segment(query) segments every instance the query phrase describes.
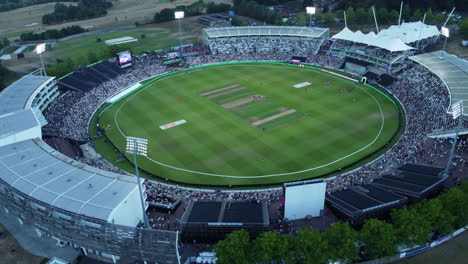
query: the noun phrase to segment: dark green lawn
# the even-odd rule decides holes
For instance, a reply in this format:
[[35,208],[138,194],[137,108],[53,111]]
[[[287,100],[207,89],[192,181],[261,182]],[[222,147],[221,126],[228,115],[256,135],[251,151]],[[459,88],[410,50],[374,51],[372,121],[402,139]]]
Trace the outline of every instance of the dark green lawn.
[[[400,128],[398,111],[394,104],[382,94],[374,89],[314,70],[281,65],[262,64],[238,65],[220,66],[171,75],[149,85],[111,107],[101,116],[100,123],[102,127],[111,127],[107,132],[107,136],[119,149],[124,150],[125,138],[118,130],[114,117],[125,136],[149,138],[149,158],[139,157],[139,167],[162,177],[181,182],[218,185],[230,184],[234,185],[276,183],[320,176],[346,166],[367,156],[386,144]],[[304,116],[279,126],[274,123],[285,120],[271,121],[272,128],[265,131],[250,125],[243,115],[224,108],[208,98],[200,96],[200,92],[226,86],[237,83],[255,93],[266,96],[272,104],[295,109]],[[212,174],[230,175],[228,177],[212,176],[182,171],[157,164],[153,161],[188,170]],[[182,119],[187,120],[185,124],[162,131],[159,126]],[[295,89],[293,85],[304,82],[313,83],[306,88]],[[266,175],[290,173],[310,169],[306,172],[280,176],[261,176]],[[380,107],[384,114],[383,131]],[[250,111],[258,110],[245,108]]]

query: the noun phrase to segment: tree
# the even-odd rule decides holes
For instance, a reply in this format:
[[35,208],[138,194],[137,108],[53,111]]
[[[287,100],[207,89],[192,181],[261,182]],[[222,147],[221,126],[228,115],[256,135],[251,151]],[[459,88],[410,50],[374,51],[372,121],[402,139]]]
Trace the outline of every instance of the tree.
[[319,23],[324,19],[324,15],[320,13],[316,13],[313,18],[313,21],[315,21],[315,23]]
[[388,14],[388,21],[393,24],[396,23],[398,23],[399,13],[399,12],[395,10],[391,10]]
[[292,258],[292,253],[291,246],[292,238],[287,235],[281,235],[275,232],[265,232],[260,235],[257,239],[255,239],[253,248],[255,253],[255,259],[261,261],[269,262],[276,261],[279,263],[282,261],[290,262]]
[[379,8],[377,11],[377,16],[379,21],[383,21],[387,22],[389,19],[389,14],[387,9],[385,8]]
[[295,20],[297,25],[300,26],[305,26],[306,24],[306,15],[304,14],[298,14],[297,16],[296,14]]
[[371,219],[366,221],[361,230],[360,235],[360,239],[364,246],[364,250],[365,254],[368,258],[373,259],[391,255],[395,253],[397,248],[397,238],[393,226],[390,224],[377,219]]
[[91,50],[88,53],[87,58],[89,63],[93,63],[98,61],[99,60],[95,52]]
[[412,17],[410,18],[414,21],[418,21],[421,20],[422,22],[423,15],[421,10],[420,9],[416,9],[414,12]]
[[391,220],[394,225],[396,232],[398,240],[408,246],[418,245],[422,245],[430,240],[429,235],[432,230],[430,222],[417,212],[417,210],[405,208],[396,209],[391,212]]
[[426,12],[426,16],[425,23],[433,23],[434,19],[434,16],[431,8],[428,8]]
[[402,11],[402,20],[404,20],[408,21],[410,19],[412,10],[411,9],[409,4],[405,4]]
[[461,189],[457,188],[452,188],[446,193],[440,196],[443,208],[447,210],[449,213],[455,217],[454,222],[455,227],[458,228],[468,225],[468,195],[464,193]]
[[335,23],[334,17],[332,13],[326,13],[324,16],[324,24],[327,25],[331,25]]
[[320,233],[316,230],[311,227],[310,228],[299,231],[298,235],[295,240],[294,252],[296,252],[295,258],[298,263],[314,263],[319,264],[324,263],[328,263],[327,253],[328,249],[327,242],[325,238],[324,234]]
[[252,242],[251,244],[249,233],[243,229],[230,233],[226,238],[226,239],[219,241],[214,247],[219,264],[247,264],[252,263]]
[[346,16],[347,22],[348,24],[355,23],[356,21],[356,15],[354,9],[352,7],[348,7],[350,8],[346,9]]
[[340,263],[350,263],[354,261],[359,259],[359,249],[357,245],[357,232],[347,223],[340,223],[332,225],[326,232],[324,235],[326,239],[328,247],[328,259],[333,262]]
[[445,234],[450,232],[453,228],[453,224],[455,220],[455,217],[449,213],[447,209],[443,208],[443,204],[439,198],[435,198],[433,199],[424,201],[419,203],[414,206],[414,209],[425,219],[431,223],[432,229],[440,234]]
[[447,17],[440,13],[434,18],[434,22],[437,24],[441,25],[445,22],[446,18]]
[[368,14],[365,10],[364,8],[358,8],[356,11],[356,21],[361,24],[367,23],[369,18]]
[[468,39],[468,19],[464,19],[459,25],[459,32],[462,36],[464,39]]

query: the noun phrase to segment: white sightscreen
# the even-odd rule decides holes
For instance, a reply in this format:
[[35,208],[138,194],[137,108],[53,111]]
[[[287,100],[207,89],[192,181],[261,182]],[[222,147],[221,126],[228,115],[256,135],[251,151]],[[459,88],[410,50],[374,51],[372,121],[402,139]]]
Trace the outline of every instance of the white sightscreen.
[[285,210],[284,217],[292,220],[305,218],[307,216],[318,217],[324,208],[325,195],[326,189],[326,181],[317,182],[299,185],[291,186],[285,185]]

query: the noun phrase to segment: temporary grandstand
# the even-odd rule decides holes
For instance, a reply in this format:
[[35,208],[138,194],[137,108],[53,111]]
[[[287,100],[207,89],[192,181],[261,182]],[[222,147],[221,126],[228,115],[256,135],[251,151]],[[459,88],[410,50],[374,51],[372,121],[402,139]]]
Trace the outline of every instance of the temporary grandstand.
[[368,218],[381,216],[386,213],[392,208],[401,206],[409,201],[414,201],[428,197],[432,194],[440,190],[442,184],[445,179],[442,174],[444,168],[439,168],[430,166],[415,164],[405,164],[392,172],[392,174],[386,174],[369,184],[353,187],[332,193],[327,194],[326,201],[334,210],[338,214],[356,224],[360,224],[364,220]]
[[392,192],[400,194],[413,199],[419,199],[426,198],[433,193],[438,191],[445,179],[442,174],[444,169],[442,168],[416,164],[405,164],[397,169],[391,174],[384,175],[380,178],[377,179],[372,183]]
[[360,224],[364,220],[368,218],[380,216],[392,208],[399,207],[407,202],[407,198],[401,195],[389,191],[374,184],[366,184],[327,194],[326,199],[327,204],[331,206],[334,212],[338,215],[350,221],[355,224]]
[[[464,111],[465,115],[468,115],[468,61],[451,54],[446,53],[442,51],[436,51],[436,52],[421,54],[409,58],[426,67],[441,78],[449,89],[451,102],[454,103],[460,101],[464,101]],[[451,111],[451,109],[447,109],[447,113]]]
[[61,87],[75,90],[85,92],[91,90],[102,83],[113,79],[125,71],[118,66],[107,61],[102,62],[85,67],[81,68],[70,74],[60,79],[59,84]]
[[239,229],[245,229],[254,237],[258,235],[262,232],[267,231],[269,226],[269,219],[266,201],[258,202],[236,201],[210,201],[206,200],[196,201],[190,200],[184,213],[181,220],[182,230],[182,239],[191,242],[194,240],[198,241],[211,242],[224,239],[227,234]]

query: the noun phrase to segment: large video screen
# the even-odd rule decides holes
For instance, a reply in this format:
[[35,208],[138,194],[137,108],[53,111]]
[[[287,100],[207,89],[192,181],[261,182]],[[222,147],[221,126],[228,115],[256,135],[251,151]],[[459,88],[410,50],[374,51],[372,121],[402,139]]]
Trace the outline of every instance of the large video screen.
[[123,68],[123,67],[127,67],[132,65],[132,57],[130,51],[123,51],[125,52],[118,53],[117,56],[118,65]]
[[304,184],[285,184],[285,195],[284,199],[285,205],[284,217],[290,220],[301,219],[308,217],[306,216],[316,217],[320,216],[321,212],[324,208],[325,195],[326,189],[326,182],[322,180],[315,180],[310,181],[305,181]]
[[179,62],[181,59],[181,54],[178,52],[171,52],[169,53],[168,53],[163,56],[163,60],[166,64]]

